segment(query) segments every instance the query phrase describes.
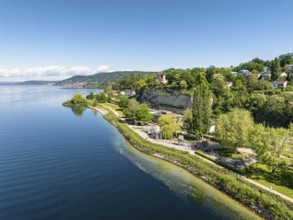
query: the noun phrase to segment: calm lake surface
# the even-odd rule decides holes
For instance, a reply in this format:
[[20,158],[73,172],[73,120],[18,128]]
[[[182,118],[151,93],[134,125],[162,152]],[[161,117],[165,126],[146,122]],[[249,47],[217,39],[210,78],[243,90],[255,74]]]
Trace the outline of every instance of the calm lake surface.
[[63,107],[62,102],[71,98],[73,94],[80,92],[86,95],[90,90],[81,90],[63,89],[51,86],[0,86],[0,220],[65,219],[93,219],[104,220],[113,219],[142,220],[157,219],[161,220],[184,219],[258,219],[260,218],[239,204],[182,169],[166,162],[143,154],[132,147],[126,142],[122,135],[99,114],[90,110],[80,111]]

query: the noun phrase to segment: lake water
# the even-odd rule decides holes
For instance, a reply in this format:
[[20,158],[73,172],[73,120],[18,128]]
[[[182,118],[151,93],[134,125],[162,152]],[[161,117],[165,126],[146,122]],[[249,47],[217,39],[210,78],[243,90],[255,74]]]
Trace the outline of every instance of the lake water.
[[49,86],[0,86],[0,220],[65,219],[89,219],[108,220],[125,219],[129,220],[158,219],[162,220],[187,219],[259,219],[259,217],[228,197],[182,169],[164,161],[143,154],[129,145],[120,133],[99,114],[90,110],[80,111],[73,111],[62,106],[62,102],[71,98],[73,94],[79,92],[86,94],[89,90],[75,90]]

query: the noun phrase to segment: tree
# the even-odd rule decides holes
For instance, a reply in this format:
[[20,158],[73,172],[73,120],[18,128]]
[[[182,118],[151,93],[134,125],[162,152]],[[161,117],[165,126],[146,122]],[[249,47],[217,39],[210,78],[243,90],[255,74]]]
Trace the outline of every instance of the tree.
[[180,83],[180,89],[187,89],[187,84],[185,80],[181,80]]
[[287,151],[292,153],[293,149],[293,141],[292,143],[293,135],[293,124],[290,124],[289,129],[279,128],[265,127],[262,125],[257,125],[253,128],[249,138],[251,147],[258,153],[258,157],[260,161],[268,165],[272,168],[272,173],[274,173],[277,168],[284,166],[288,164],[286,158],[282,157],[283,153]]
[[132,119],[132,120],[136,120],[135,112],[139,109],[140,105],[135,99],[130,99],[128,103],[127,107],[123,112],[126,117]]
[[293,53],[289,53],[281,55],[279,57],[281,67],[285,67],[285,65],[290,64],[292,64],[293,62]]
[[283,158],[281,158],[282,154],[287,150],[292,152],[292,146],[293,130],[293,126],[291,123],[290,128],[291,129],[277,128],[267,128],[268,130],[268,143],[270,143],[266,146],[267,148],[263,156],[266,163],[272,167],[272,173],[274,173],[278,167],[282,166],[287,165],[287,161]]
[[120,108],[124,108],[124,109],[128,107],[128,105],[129,101],[127,97],[123,96],[121,96],[120,99],[119,106]]
[[287,110],[286,106],[286,102],[285,98],[282,97],[277,95],[272,95],[267,97],[267,100],[264,106],[264,110],[265,122],[267,125],[274,126],[285,126],[285,117],[284,117]]
[[226,88],[225,79],[223,75],[221,74],[214,74],[212,81],[212,84],[214,88],[214,93],[218,96],[224,93]]
[[107,101],[107,97],[105,93],[103,92],[97,94],[95,100],[96,98],[97,102],[101,103],[105,103]]
[[258,58],[254,58],[251,62],[261,64],[263,65],[264,63],[264,61]]
[[276,58],[272,61],[271,70],[271,75],[272,73],[271,78],[273,80],[277,80],[278,76],[279,78],[279,73],[281,72],[280,61],[278,58]]
[[251,72],[255,70],[255,71],[260,72],[264,71],[263,70],[263,67],[264,63],[260,60],[257,58],[253,60],[245,63],[240,64],[238,67],[234,68],[235,71],[244,70],[244,69],[247,70],[251,71]]
[[247,87],[249,91],[253,91],[255,88],[258,82],[258,78],[256,77],[252,76],[248,78],[247,81]]
[[211,83],[213,79],[214,74],[216,74],[216,70],[215,66],[212,65],[210,66],[209,67],[206,71],[206,78],[209,83]]
[[270,82],[263,80],[259,80],[255,86],[254,89],[257,90],[268,90],[272,89],[272,84]]
[[202,83],[196,87],[193,96],[193,111],[192,109],[193,125],[194,133],[200,138],[209,131],[211,118],[212,110],[212,98],[211,93],[206,84]]
[[135,120],[137,120],[143,122],[148,122],[152,120],[153,119],[153,115],[149,112],[149,108],[147,104],[145,103],[140,105],[137,111],[135,111]]
[[136,93],[142,88],[146,86],[145,80],[143,79],[139,79],[141,80],[135,81],[134,86],[134,90],[135,88]]
[[248,102],[250,112],[251,111],[256,122],[261,123],[263,123],[265,119],[265,113],[266,115],[265,106],[267,101],[267,97],[263,94],[252,94],[249,99]]
[[111,85],[107,85],[104,89],[104,93],[109,94],[110,94],[112,90],[112,86]]
[[162,137],[165,139],[169,139],[173,138],[177,131],[180,131],[180,127],[174,115],[168,114],[166,115],[164,115],[159,118],[158,121],[157,121],[162,131]]
[[89,92],[91,93],[85,97],[88,98],[86,99],[93,100],[95,96],[94,96],[93,92]]
[[234,150],[239,147],[247,146],[249,144],[248,137],[249,139],[249,134],[254,124],[252,117],[249,111],[236,108],[230,112],[229,113],[220,115],[217,121],[215,134],[219,142],[222,146],[225,146]]
[[184,129],[186,129],[189,133],[193,131],[193,122],[192,109],[186,109],[183,113],[183,125]]
[[83,97],[82,94],[78,93],[79,94],[76,94],[72,97],[71,102],[73,104],[79,104],[86,103],[86,101]]

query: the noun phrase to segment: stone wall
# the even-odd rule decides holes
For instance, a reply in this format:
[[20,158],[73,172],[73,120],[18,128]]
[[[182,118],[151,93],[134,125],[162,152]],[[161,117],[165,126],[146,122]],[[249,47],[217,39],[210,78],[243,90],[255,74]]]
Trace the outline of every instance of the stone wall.
[[146,102],[151,108],[165,110],[171,111],[175,113],[182,114],[184,110],[188,108],[192,108],[192,105],[191,96],[187,94],[180,94],[180,92],[176,90],[166,89],[144,89],[140,94],[137,99],[141,102]]

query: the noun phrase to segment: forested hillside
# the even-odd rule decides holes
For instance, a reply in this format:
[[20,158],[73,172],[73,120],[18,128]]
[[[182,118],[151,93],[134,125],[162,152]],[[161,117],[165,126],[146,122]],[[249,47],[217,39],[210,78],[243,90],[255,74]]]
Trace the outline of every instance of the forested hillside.
[[137,75],[145,75],[150,74],[153,72],[133,71],[118,71],[116,72],[108,72],[98,73],[93,75],[85,76],[80,75],[71,77],[71,78],[58,82],[55,84],[61,86],[68,85],[78,83],[84,83],[85,87],[87,85],[93,85],[97,87],[103,87],[108,84],[117,80],[125,76],[130,75],[136,74]]

